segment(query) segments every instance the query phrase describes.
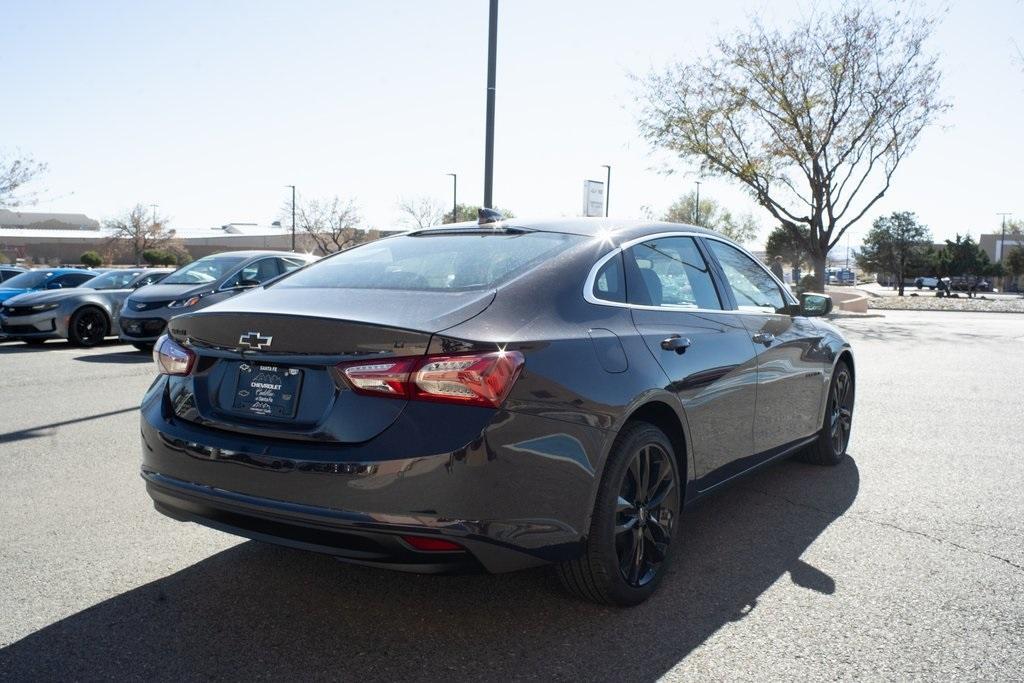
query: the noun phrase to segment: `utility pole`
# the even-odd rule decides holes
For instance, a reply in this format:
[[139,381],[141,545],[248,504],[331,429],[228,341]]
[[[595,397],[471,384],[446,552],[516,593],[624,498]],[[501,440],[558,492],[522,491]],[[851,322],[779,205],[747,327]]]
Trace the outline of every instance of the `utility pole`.
[[296,185],[287,185],[284,187],[288,187],[292,189],[291,210],[292,216],[291,225],[291,251],[295,252],[296,232]]
[[496,51],[498,12],[498,0],[490,0],[489,20],[488,64],[487,83],[486,116],[484,190],[484,200],[483,204],[485,208],[493,208],[493,157],[496,75]]
[[608,165],[601,166],[607,169],[606,177],[605,196],[605,217],[608,217],[609,213],[610,201],[610,183],[611,167],[612,166]]
[[452,223],[458,223],[458,218],[457,211],[458,213],[457,196],[457,174],[453,173],[448,173],[447,175],[453,177],[453,200]]
[[[156,210],[158,206],[158,204],[152,204],[148,205],[152,208],[152,223],[154,227],[157,223],[156,218]],[[1005,219],[1004,222],[1005,224]]]
[[701,181],[695,181],[696,188],[695,211],[695,225],[700,226],[700,208],[699,204],[700,194],[700,189]]
[[[999,212],[996,214],[1002,217],[1002,224],[1001,235],[999,245],[999,257],[998,261],[1001,267],[1004,260],[1005,252],[1006,220],[1007,216],[1012,216],[1012,212]],[[1000,288],[1005,290],[1006,283],[1005,274],[1002,274]]]

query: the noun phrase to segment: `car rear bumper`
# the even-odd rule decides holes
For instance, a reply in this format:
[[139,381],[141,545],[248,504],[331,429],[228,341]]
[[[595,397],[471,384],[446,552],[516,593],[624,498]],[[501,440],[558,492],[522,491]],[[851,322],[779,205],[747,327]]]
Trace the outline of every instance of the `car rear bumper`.
[[0,333],[13,338],[49,338],[61,336],[57,329],[57,317],[54,310],[31,315],[8,316],[0,314]]
[[[251,538],[327,553],[353,562],[420,572],[463,571],[482,568],[491,572],[510,571],[577,556],[587,531],[596,487],[596,460],[608,435],[601,429],[542,417],[492,410],[484,424],[431,434],[448,410],[465,408],[438,404],[410,405],[388,429],[366,443],[348,444],[297,442],[231,433],[182,420],[175,415],[166,395],[164,378],[158,378],[142,403],[141,430],[143,454],[142,473],[156,508],[164,514]],[[465,552],[427,552],[414,550],[402,537],[407,535],[448,539],[465,548]],[[453,448],[442,443],[455,439],[462,445]]]

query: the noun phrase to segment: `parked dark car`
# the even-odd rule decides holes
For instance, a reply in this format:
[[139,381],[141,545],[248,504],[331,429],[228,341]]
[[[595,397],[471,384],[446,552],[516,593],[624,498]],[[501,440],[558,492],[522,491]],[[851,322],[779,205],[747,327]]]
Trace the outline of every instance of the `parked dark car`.
[[176,315],[201,309],[214,303],[222,301],[316,260],[314,256],[289,252],[259,251],[240,251],[220,253],[199,259],[177,270],[160,283],[130,295],[125,301],[119,319],[119,336],[123,340],[131,343],[140,349],[148,349],[163,332],[168,320]]
[[326,553],[357,563],[422,572],[482,569],[497,573],[553,562],[566,588],[583,598],[616,605],[636,605],[656,588],[676,547],[682,510],[745,473],[790,454],[825,466],[839,463],[847,450],[854,398],[854,366],[850,346],[824,316],[832,306],[827,295],[806,295],[801,303],[750,254],[714,232],[677,224],[578,219],[549,222],[495,221],[485,213],[481,222],[421,230],[355,247],[229,301],[174,318],[153,352],[159,375],[141,402],[142,474],[157,511],[250,538]]
[[26,271],[4,281],[0,287],[0,304],[13,297],[31,291],[43,290],[64,289],[76,287],[98,275],[98,271],[69,268],[51,268]]
[[0,266],[0,283],[10,279],[27,271],[26,269],[18,266]]
[[95,346],[109,336],[117,334],[118,317],[123,302],[130,293],[140,288],[160,281],[170,273],[169,269],[140,269],[112,270],[96,275],[79,286],[71,289],[48,290],[25,293],[8,299],[0,308],[0,331],[15,339],[19,339],[27,343],[41,343],[50,338],[64,338],[79,346]]

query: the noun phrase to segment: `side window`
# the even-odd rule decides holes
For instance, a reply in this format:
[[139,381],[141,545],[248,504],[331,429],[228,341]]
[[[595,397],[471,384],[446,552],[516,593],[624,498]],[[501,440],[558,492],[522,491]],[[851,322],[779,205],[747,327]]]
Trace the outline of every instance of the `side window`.
[[227,283],[226,287],[237,287],[245,283],[252,283],[250,282],[262,283],[280,274],[277,258],[267,258],[251,263],[244,267]]
[[305,265],[307,262],[297,259],[282,258],[281,261],[282,273],[289,273]]
[[776,283],[760,264],[736,248],[723,242],[710,239],[705,241],[719,261],[740,310],[746,310],[770,313],[788,313],[786,301]]
[[625,257],[629,303],[640,305],[682,309],[699,309],[718,310],[722,307],[707,265],[692,237],[666,237],[638,244],[628,250]]
[[600,300],[622,303],[626,303],[626,291],[625,278],[622,265],[622,254],[616,254],[601,267],[595,277],[592,293],[594,297]]
[[86,281],[91,279],[96,274],[81,273],[70,273],[57,278],[52,282],[59,284],[63,288],[71,288],[76,287]]

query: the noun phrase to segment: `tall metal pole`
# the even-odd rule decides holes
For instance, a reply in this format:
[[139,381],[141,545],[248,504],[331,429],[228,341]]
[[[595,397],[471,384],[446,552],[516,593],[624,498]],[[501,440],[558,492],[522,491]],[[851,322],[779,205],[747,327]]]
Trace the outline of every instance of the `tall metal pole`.
[[[1006,217],[1013,214],[1009,212],[1001,212],[996,214],[1002,217],[1002,229],[999,246],[999,259],[998,259],[1000,266],[1002,266],[1005,254]],[[1000,287],[1005,291],[1006,281],[1005,272],[1001,277],[1001,282]]]
[[603,167],[607,169],[606,177],[605,196],[605,217],[608,217],[609,213],[610,201],[610,181],[611,169],[610,165],[603,165]]
[[453,173],[448,173],[447,175],[453,177],[453,200],[452,223],[458,223],[458,218],[457,211],[458,213],[457,196],[457,174]]
[[484,199],[483,205],[487,208],[493,208],[493,155],[496,77],[496,50],[498,11],[498,0],[490,0],[489,24],[488,63],[486,117]]
[[292,191],[291,211],[292,215],[291,228],[291,251],[295,252],[296,232],[296,187],[293,185],[288,185],[284,187],[290,187]]
[[695,225],[700,226],[700,208],[699,204],[700,194],[700,189],[701,181],[695,181],[696,187],[695,212]]
[[[156,220],[156,210],[158,206],[158,204],[150,204],[152,205],[148,205],[152,208],[152,223],[155,227],[157,221]],[[1005,220],[1004,218],[1004,222],[1005,224]]]

